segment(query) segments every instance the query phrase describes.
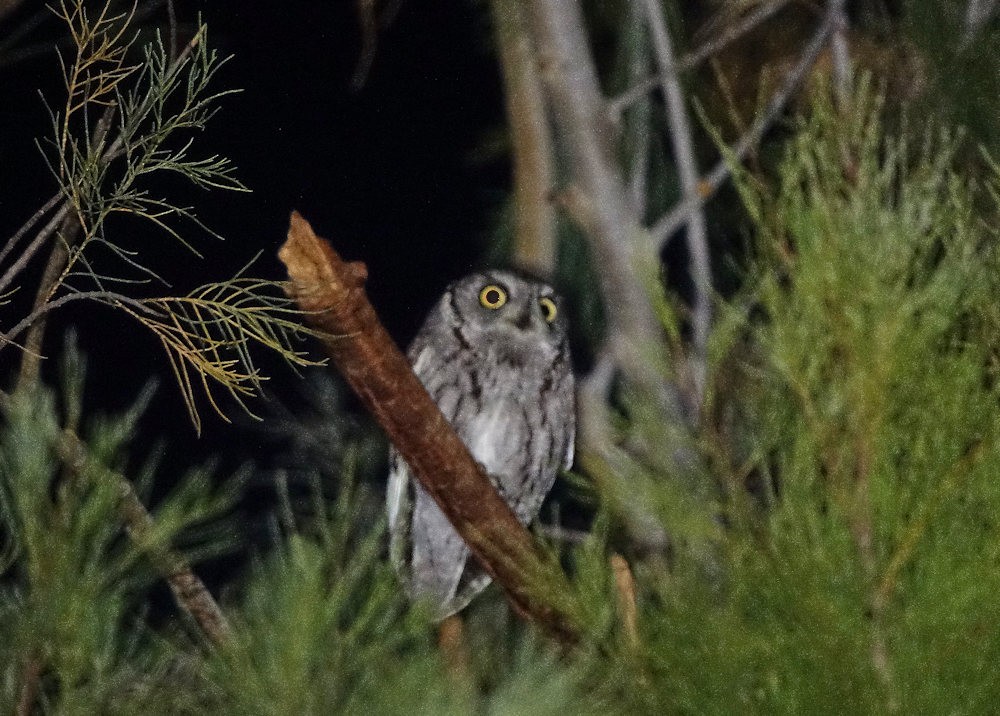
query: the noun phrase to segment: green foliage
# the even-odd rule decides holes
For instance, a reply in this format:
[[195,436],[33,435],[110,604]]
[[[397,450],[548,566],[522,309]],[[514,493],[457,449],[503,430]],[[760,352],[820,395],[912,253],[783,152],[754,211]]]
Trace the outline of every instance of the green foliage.
[[[183,237],[177,222],[184,220],[217,237],[199,221],[193,208],[154,193],[154,182],[172,174],[202,189],[246,191],[229,159],[217,155],[196,157],[194,138],[218,111],[221,99],[237,90],[210,91],[214,76],[224,61],[208,46],[207,29],[203,24],[177,56],[170,55],[158,36],[142,47],[143,62],[126,64],[135,43],[135,9],[115,16],[108,2],[96,16],[88,11],[83,0],[63,1],[53,11],[65,22],[76,53],[70,60],[60,55],[66,90],[65,104],[59,112],[50,108],[52,135],[42,149],[58,187],[58,194],[30,219],[0,251],[0,298],[21,288],[16,282],[39,251],[48,243],[50,255],[32,312],[0,332],[0,351],[15,345],[25,349],[25,364],[37,363],[47,313],[67,303],[82,300],[98,302],[129,315],[158,337],[169,359],[196,431],[201,425],[196,392],[202,389],[212,409],[222,415],[212,390],[220,385],[249,414],[245,398],[258,392],[264,379],[255,364],[252,347],[261,347],[293,365],[315,365],[294,343],[296,337],[309,334],[279,282],[244,276],[249,265],[232,278],[198,287],[186,295],[138,298],[111,288],[154,280],[166,283],[148,262],[148,252],[157,232],[128,240],[121,228],[137,221],[152,225],[199,256],[192,243]],[[56,207],[55,215],[29,244],[21,244],[35,223]],[[119,260],[115,268],[96,268],[101,249]],[[15,343],[24,332],[29,334],[25,346]],[[22,380],[30,382],[31,370],[22,372]]]
[[[862,80],[845,109],[821,89],[789,140],[777,175],[737,179],[754,234],[741,294],[719,306],[706,407],[700,434],[684,446],[705,460],[696,484],[677,484],[677,456],[662,449],[668,429],[647,395],[624,394],[616,422],[615,454],[595,481],[601,508],[592,535],[562,553],[590,629],[572,649],[556,646],[512,615],[494,588],[466,613],[467,662],[456,668],[439,649],[424,614],[407,603],[385,558],[381,513],[362,487],[352,487],[359,447],[355,435],[339,434],[327,454],[338,490],[330,499],[314,483],[306,510],[295,510],[286,494],[280,532],[243,575],[223,590],[231,637],[214,647],[171,605],[150,613],[157,553],[174,548],[193,561],[231,549],[240,537],[227,513],[240,494],[240,478],[217,487],[208,467],[185,474],[155,507],[148,531],[129,536],[122,525],[123,487],[148,486],[156,455],[130,482],[128,452],[150,391],[120,416],[92,416],[83,411],[83,361],[68,348],[61,388],[3,394],[0,465],[0,708],[28,700],[39,713],[431,714],[694,713],[989,713],[1000,681],[1000,562],[1000,338],[999,167],[987,157],[985,185],[957,161],[968,153],[956,131],[906,127],[887,137],[878,96]],[[52,166],[87,236],[70,257],[85,266],[84,243],[107,241],[101,216],[118,211],[157,213],[161,207],[134,184],[148,170],[180,172],[202,186],[227,185],[229,165],[164,147],[167,133],[201,127],[212,111],[202,93],[215,65],[198,41],[186,76],[154,45],[141,69],[125,67],[118,17],[94,20],[63,6],[82,52],[68,67],[69,104],[54,123],[60,159]],[[156,331],[180,319],[204,341],[190,344],[184,328],[169,338],[187,398],[199,375],[255,383],[245,337],[280,349],[291,326],[280,300],[256,302],[264,283],[243,279],[205,287],[186,297],[116,301]],[[636,579],[637,628],[622,620],[621,584],[607,560],[624,505],[636,505],[669,547],[624,545]],[[68,130],[78,104],[118,97],[120,150]],[[672,340],[681,343],[673,311],[664,303],[661,312]],[[562,258],[587,262],[569,239]],[[84,460],[71,451],[73,435],[87,446]],[[107,158],[124,163],[112,181]],[[139,80],[133,91],[118,91],[128,77]]]
[[[227,550],[236,534],[228,512],[243,483],[238,479],[213,490],[211,473],[200,469],[181,476],[172,492],[154,506],[155,523],[144,539],[126,536],[121,510],[122,476],[108,467],[121,464],[147,396],[125,413],[83,421],[79,429],[91,449],[86,462],[68,462],[64,450],[65,422],[85,413],[72,397],[80,392],[83,364],[70,348],[62,391],[19,395],[7,401],[0,436],[0,624],[0,704],[6,708],[22,701],[27,686],[38,690],[32,701],[39,713],[176,714],[181,713],[290,714],[349,713],[520,714],[529,698],[536,706],[534,713],[559,713],[570,703],[582,713],[597,713],[585,695],[580,667],[568,668],[553,648],[512,615],[495,593],[471,619],[467,635],[475,656],[465,677],[458,678],[446,669],[425,614],[410,607],[383,552],[384,525],[369,519],[371,502],[361,489],[349,489],[356,456],[351,443],[343,446],[339,494],[326,499],[315,482],[304,508],[287,499],[277,543],[255,562],[224,606],[233,636],[218,648],[208,651],[195,626],[162,606],[149,613],[151,591],[160,579],[150,559],[157,550],[184,545],[188,559]],[[593,543],[588,558],[601,564],[601,546]]]
[[[715,478],[723,487],[722,518],[729,527],[715,539],[718,571],[708,579],[701,561],[684,559],[685,542],[672,570],[638,568],[644,589],[642,666],[619,692],[642,711],[793,713],[988,711],[998,683],[996,613],[999,491],[994,478],[1000,466],[997,421],[996,351],[999,325],[995,303],[1000,287],[997,235],[974,209],[985,191],[952,167],[958,139],[944,129],[887,139],[881,127],[879,102],[862,82],[849,113],[838,112],[827,95],[820,93],[789,146],[775,187],[743,177],[741,189],[756,226],[756,251],[746,278],[754,316],[741,321],[743,296],[729,310],[744,327],[728,334],[746,341],[732,346],[741,380],[717,384],[715,401],[735,403],[743,455],[712,440],[732,440],[732,430],[706,434],[708,453],[728,455]],[[667,533],[690,534],[683,515],[666,522]],[[747,493],[747,475],[756,475],[756,499]],[[707,514],[695,504],[693,516]]]
[[[164,638],[150,630],[142,618],[151,587],[157,579],[133,542],[124,538],[119,514],[120,484],[106,464],[133,436],[135,410],[86,426],[96,447],[91,459],[69,468],[60,456],[65,440],[52,394],[46,391],[15,396],[6,407],[0,441],[0,532],[5,546],[0,579],[0,638],[5,646],[0,657],[0,703],[16,704],[33,672],[38,674],[39,703],[52,713],[118,713],[154,709],[180,671],[177,656],[165,648]],[[170,543],[185,526],[204,520],[215,520],[230,501],[225,494],[212,494],[203,474],[195,472],[185,478],[183,493],[163,501],[162,513],[184,516],[160,521],[155,532],[158,541]],[[197,694],[178,694],[177,705],[194,698]],[[80,405],[69,404],[67,412],[79,414]]]

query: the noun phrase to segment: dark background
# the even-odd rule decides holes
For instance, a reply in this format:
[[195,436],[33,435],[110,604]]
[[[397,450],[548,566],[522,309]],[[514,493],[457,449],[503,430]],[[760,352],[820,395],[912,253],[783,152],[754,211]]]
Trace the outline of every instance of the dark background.
[[[225,238],[223,243],[189,226],[182,233],[204,256],[203,261],[147,227],[129,238],[171,286],[136,287],[136,292],[183,293],[202,283],[226,279],[260,252],[251,274],[280,279],[284,274],[275,254],[285,235],[290,210],[297,209],[346,257],[369,264],[369,294],[391,333],[405,346],[445,284],[480,265],[510,178],[503,152],[485,151],[481,138],[503,127],[502,93],[488,26],[471,2],[437,2],[433,12],[417,3],[405,2],[391,24],[380,32],[374,61],[362,87],[352,86],[363,43],[354,1],[288,3],[178,2],[179,42],[191,37],[199,13],[209,28],[209,46],[230,57],[215,79],[214,89],[241,88],[243,92],[226,97],[204,133],[196,137],[195,154],[229,156],[252,193],[208,192],[176,184],[162,185],[166,197],[194,207],[199,218]],[[197,439],[158,342],[126,317],[101,306],[79,304],[53,315],[47,335],[46,354],[58,355],[69,325],[76,326],[90,365],[85,409],[104,411],[126,406],[151,375],[160,376],[160,389],[142,424],[143,441],[165,435],[168,445],[164,473],[218,453],[227,467],[255,452],[254,433],[241,420],[229,427],[202,400],[203,434]],[[52,134],[41,94],[59,109],[65,96],[54,47],[63,25],[51,17],[32,36],[50,44],[30,58],[0,69],[0,237],[10,236],[57,188],[34,142]],[[283,400],[299,379],[280,362],[261,356],[266,372],[274,376],[268,391]],[[39,13],[42,3],[28,2],[0,28],[4,31]],[[0,375],[8,387],[19,354],[11,348],[0,354]],[[5,326],[25,311],[22,299],[1,310]],[[144,34],[165,26],[165,10],[144,19]],[[54,361],[46,361],[45,377],[54,379]],[[35,288],[28,280],[22,297],[29,299]],[[250,407],[267,412],[257,400]]]

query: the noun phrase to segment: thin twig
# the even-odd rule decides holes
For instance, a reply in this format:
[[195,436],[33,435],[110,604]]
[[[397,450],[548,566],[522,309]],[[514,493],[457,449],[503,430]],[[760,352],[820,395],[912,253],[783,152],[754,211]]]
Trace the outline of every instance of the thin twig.
[[[633,213],[640,222],[644,219],[647,211],[648,183],[650,160],[649,152],[652,136],[652,101],[650,95],[646,94],[631,109],[629,120],[626,125],[632,136],[631,157],[628,182],[628,190]],[[626,76],[630,84],[636,81],[649,72],[648,34],[643,11],[637,4],[630,3],[624,32],[633,39],[627,44]]]
[[145,311],[145,308],[141,302],[113,292],[99,290],[95,291],[78,291],[65,294],[55,299],[45,302],[19,321],[12,329],[4,333],[0,333],[0,350],[11,344],[16,344],[18,336],[31,327],[33,323],[52,311],[70,302],[81,300],[103,300],[110,304],[119,303],[136,306]]
[[619,554],[612,554],[609,561],[614,580],[620,617],[626,639],[630,648],[635,649],[639,646],[638,616],[635,580],[627,560]]
[[[698,191],[698,171],[685,98],[675,66],[672,41],[665,25],[659,0],[644,0],[654,53],[662,81],[670,135],[677,172],[684,195],[695,195]],[[692,322],[692,345],[691,368],[693,386],[692,395],[688,396],[688,405],[694,420],[700,411],[707,372],[707,346],[711,320],[711,305],[712,283],[706,221],[702,205],[698,204],[687,214],[686,239],[690,260],[689,268],[695,291]]]
[[54,195],[44,204],[8,239],[6,243],[0,251],[0,264],[20,241],[34,226],[39,221],[64,198],[61,192]]
[[714,168],[699,181],[697,193],[686,196],[650,228],[649,233],[655,247],[661,249],[687,220],[690,212],[701,205],[714,194],[731,173],[730,161],[741,162],[759,143],[762,137],[781,113],[790,98],[800,85],[820,54],[838,23],[846,0],[831,0],[819,27],[796,64],[785,77],[781,85],[769,100],[765,109],[756,119],[748,130],[729,150],[730,157],[722,158]]
[[838,111],[844,112],[848,107],[850,99],[851,77],[852,73],[851,66],[850,52],[846,35],[848,27],[848,21],[846,11],[841,8],[836,19],[835,28],[830,40],[831,50],[833,84]]
[[297,213],[292,214],[288,237],[278,254],[290,273],[288,291],[323,338],[324,348],[354,391],[384,430],[428,493],[432,496],[487,572],[504,589],[513,608],[565,641],[576,641],[583,626],[582,613],[559,566],[538,547],[439,410],[381,324],[363,289],[368,270],[359,262],[345,263],[327,242],[316,236],[307,222]]
[[0,279],[0,294],[6,291],[18,274],[23,270],[38,251],[57,231],[71,210],[71,205],[67,202],[51,218],[3,275]]
[[[694,68],[755,28],[785,6],[789,4],[790,0],[775,0],[759,7],[742,20],[726,28],[719,36],[708,41],[694,50],[679,58],[676,63],[677,72],[687,71]],[[631,87],[609,101],[609,110],[613,116],[619,116],[626,108],[662,84],[663,78],[657,74],[637,80]]]
[[168,56],[172,62],[176,61],[178,50],[177,42],[178,34],[178,27],[176,14],[173,0],[166,0],[166,6],[168,18],[169,45]]
[[[40,309],[48,302],[61,281],[61,276],[68,260],[70,249],[80,234],[81,226],[75,213],[69,212],[65,217],[57,234],[37,290],[33,307],[33,311]],[[46,314],[40,314],[30,325],[27,337],[23,345],[20,369],[17,381],[17,389],[23,389],[35,383],[40,373],[42,346],[47,320]]]
[[554,524],[538,523],[534,528],[540,535],[549,540],[566,544],[578,545],[582,544],[591,537],[591,533],[584,530],[577,530]]

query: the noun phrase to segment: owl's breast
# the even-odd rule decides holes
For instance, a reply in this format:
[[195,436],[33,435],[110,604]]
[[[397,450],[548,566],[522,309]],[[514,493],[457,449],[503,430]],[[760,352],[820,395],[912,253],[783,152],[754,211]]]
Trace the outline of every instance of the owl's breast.
[[465,422],[462,437],[472,455],[489,473],[503,475],[523,468],[524,459],[521,455],[529,427],[524,412],[517,407],[516,401],[495,399],[484,401],[479,410]]

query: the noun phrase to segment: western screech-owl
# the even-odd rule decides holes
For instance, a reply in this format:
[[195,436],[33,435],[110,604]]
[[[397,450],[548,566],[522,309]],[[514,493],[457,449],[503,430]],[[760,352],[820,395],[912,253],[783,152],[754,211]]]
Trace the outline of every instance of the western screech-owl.
[[[558,297],[549,286],[506,271],[490,271],[469,276],[452,284],[434,307],[407,352],[415,373],[520,521],[527,525],[537,514],[560,469],[572,464],[575,428],[574,392],[565,322]],[[430,604],[440,619],[461,609],[491,581],[435,502],[418,483],[398,453],[392,449],[387,497],[392,560],[410,596]]]

